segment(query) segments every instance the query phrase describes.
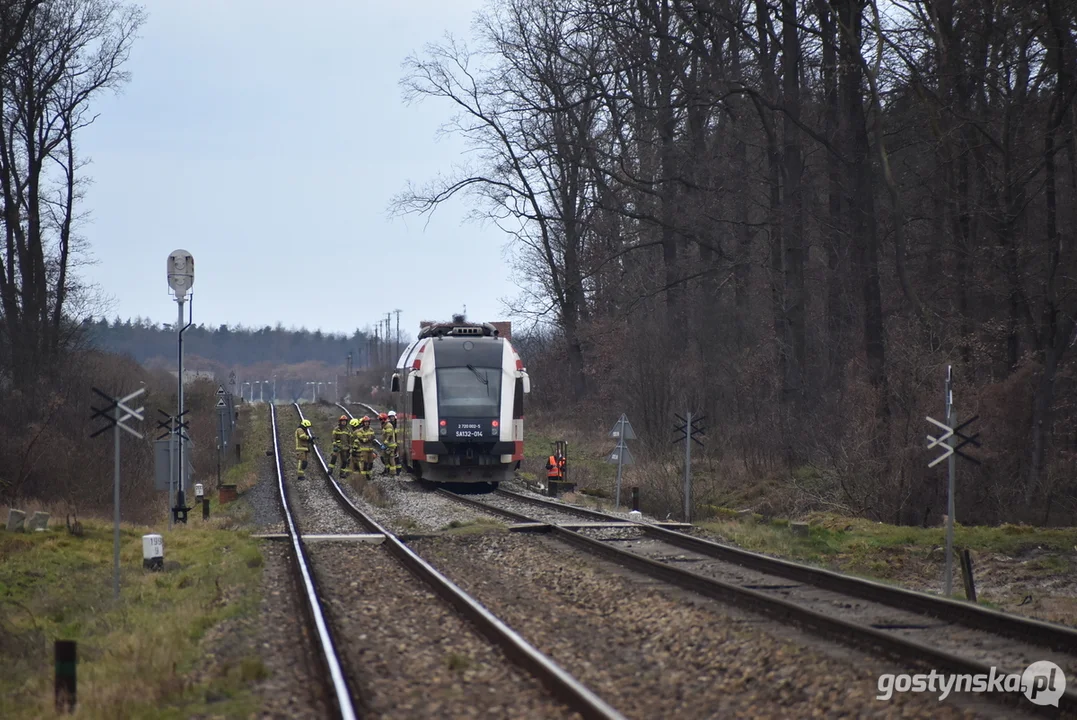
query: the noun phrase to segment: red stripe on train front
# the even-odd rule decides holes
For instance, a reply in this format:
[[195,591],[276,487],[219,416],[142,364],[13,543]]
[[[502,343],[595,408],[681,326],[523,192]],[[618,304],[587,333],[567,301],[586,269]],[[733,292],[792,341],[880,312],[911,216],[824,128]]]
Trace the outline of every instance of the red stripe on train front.
[[425,460],[425,455],[423,441],[419,440],[412,440],[411,445],[411,453],[412,457],[418,459],[420,458]]
[[518,461],[523,459],[523,440],[518,440],[514,442],[514,453],[512,457],[512,461]]

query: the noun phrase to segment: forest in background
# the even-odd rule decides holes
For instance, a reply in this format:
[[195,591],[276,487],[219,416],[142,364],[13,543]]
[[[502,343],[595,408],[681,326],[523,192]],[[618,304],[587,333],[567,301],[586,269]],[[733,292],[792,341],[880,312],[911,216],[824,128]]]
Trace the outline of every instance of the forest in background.
[[608,425],[626,410],[646,448],[645,480],[671,489],[668,505],[677,508],[677,462],[671,445],[673,412],[705,413],[709,420],[700,503],[717,502],[728,489],[779,481],[765,502],[787,513],[825,508],[896,523],[936,523],[945,511],[944,469],[928,468],[926,415],[943,418],[943,381],[952,364],[959,419],[977,416],[979,467],[961,460],[957,504],[962,522],[1073,523],[1077,517],[1077,398],[1072,349],[1077,332],[1077,3],[1054,0],[767,0],[491,0],[466,38],[448,38],[409,58],[402,83],[407,99],[456,112],[443,130],[470,143],[468,159],[435,179],[407,186],[391,204],[395,213],[429,213],[445,202],[463,201],[510,234],[521,292],[515,311],[555,328],[524,350],[536,384],[535,407],[578,417],[580,428]]
[[[313,362],[344,368],[351,353],[353,367],[357,369],[385,363],[387,357],[397,358],[392,342],[388,348],[383,341],[368,331],[356,329],[351,335],[328,333],[303,329],[287,329],[282,326],[254,328],[224,325],[209,328],[202,324],[193,324],[183,334],[185,354],[207,359],[224,366],[254,366],[270,360],[279,365]],[[138,362],[148,364],[169,364],[174,370],[176,362],[177,340],[175,327],[141,318],[122,320],[118,317],[110,322],[104,318],[84,321],[87,341],[104,350],[129,355]],[[190,369],[202,369],[190,364],[185,362]]]

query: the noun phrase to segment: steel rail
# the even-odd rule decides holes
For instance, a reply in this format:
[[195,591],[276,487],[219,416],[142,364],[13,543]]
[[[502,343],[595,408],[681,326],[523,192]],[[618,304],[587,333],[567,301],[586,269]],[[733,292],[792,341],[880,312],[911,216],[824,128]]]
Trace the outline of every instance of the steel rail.
[[[559,699],[585,718],[599,720],[627,720],[624,716],[533,646],[487,609],[423,559],[389,531],[355,505],[331,475],[319,448],[315,444],[314,451],[328,483],[345,510],[371,531],[383,534],[389,551],[410,571],[452,606],[514,662],[536,677]],[[302,420],[304,416],[297,402],[294,407]]]
[[[967,627],[990,632],[1070,654],[1077,654],[1077,629],[1061,625],[1015,615],[956,600],[913,590],[886,585],[878,582],[768,556],[666,529],[648,522],[631,521],[640,526],[645,534],[687,550],[752,569],[904,610],[908,610]],[[587,517],[624,521],[621,517],[584,508],[577,508],[549,500],[498,490],[499,494],[536,505],[555,508]]]
[[310,560],[297,528],[287,498],[287,490],[281,466],[282,462],[277,433],[277,422],[275,405],[270,404],[275,468],[278,482],[281,507],[293,548],[292,556],[297,573],[304,589],[305,609],[315,628],[321,652],[320,657],[329,674],[338,715],[342,720],[355,720],[357,716],[351,699],[352,694],[342,670],[335,644],[322,610],[316,581],[310,567]]
[[[378,413],[372,406],[359,402],[354,403],[365,408],[373,415],[377,416]],[[345,412],[348,415],[349,419],[354,419],[353,413],[341,403],[335,403],[335,405]],[[380,450],[385,450],[385,445],[375,437],[374,440]]]
[[469,497],[460,495],[449,491],[443,488],[437,488],[436,492],[457,502],[470,506],[488,513],[500,515],[521,523],[542,523],[521,513],[514,511],[487,504]]
[[[917,664],[932,663],[933,668],[958,674],[990,675],[993,667],[882,630],[846,621],[758,591],[725,582],[614,547],[607,543],[555,525],[549,525],[549,531],[555,538],[580,549],[651,577],[725,603],[768,615],[783,623],[798,625],[826,639],[841,641],[848,645],[872,652],[881,652],[892,657]],[[998,698],[1008,704],[1018,704],[1026,710],[1056,716],[1059,710],[1046,706],[1033,706],[1020,700],[1020,694],[1006,693]],[[1077,691],[1069,686],[1060,699],[1059,708],[1067,712],[1077,711]],[[467,497],[465,504],[484,507],[491,512],[500,510]]]
[[[372,406],[362,402],[353,402],[352,404],[361,406],[375,416],[379,414]],[[336,403],[334,404],[350,416],[348,418],[354,418],[354,416],[350,410],[342,403]]]

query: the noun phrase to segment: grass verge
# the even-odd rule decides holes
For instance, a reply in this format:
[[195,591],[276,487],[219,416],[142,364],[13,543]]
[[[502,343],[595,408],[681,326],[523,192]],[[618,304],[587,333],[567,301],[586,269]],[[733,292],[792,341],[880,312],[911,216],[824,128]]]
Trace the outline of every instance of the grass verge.
[[[0,532],[0,718],[45,718],[54,717],[52,649],[55,638],[77,640],[79,718],[183,718],[204,714],[229,717],[248,716],[260,707],[250,687],[265,675],[260,659],[237,648],[213,631],[221,624],[258,614],[258,592],[263,560],[256,542],[246,535],[207,526],[196,529],[181,527],[163,534],[167,571],[155,573],[142,571],[141,537],[149,528],[125,526],[121,529],[121,596],[117,602],[112,595],[113,528],[109,523],[84,519],[84,535],[76,538],[63,529],[30,534]],[[204,658],[217,655],[212,672],[206,671]]]

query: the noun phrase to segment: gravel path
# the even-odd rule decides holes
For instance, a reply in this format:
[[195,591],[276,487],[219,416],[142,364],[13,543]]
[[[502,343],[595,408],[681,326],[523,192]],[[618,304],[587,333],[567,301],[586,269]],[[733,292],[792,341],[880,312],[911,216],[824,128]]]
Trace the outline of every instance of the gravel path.
[[[262,453],[257,462],[259,482],[241,496],[251,509],[250,521],[260,533],[282,533],[286,532],[278,498],[279,491],[274,466],[274,457]],[[267,405],[264,409],[251,410],[253,412],[269,412]]]
[[258,650],[268,674],[265,680],[256,686],[255,691],[263,700],[263,717],[312,719],[328,717],[330,713],[323,697],[322,683],[316,679],[321,670],[315,658],[309,631],[303,621],[305,617],[297,601],[298,597],[290,567],[290,545],[272,541],[262,541],[262,551],[264,562]]
[[355,679],[369,711],[364,717],[383,718],[554,718],[579,717],[548,696],[536,681],[518,671],[510,662],[379,547],[331,542],[312,544],[311,551],[318,578],[333,578],[321,586],[347,667],[360,669]]
[[855,663],[844,662],[818,650],[789,643],[789,629],[737,614],[726,614],[721,606],[647,582],[634,582],[631,575],[610,573],[570,551],[535,538],[501,534],[458,538],[429,538],[413,542],[414,548],[554,660],[630,718],[793,717],[975,717],[930,696],[897,694],[888,702],[875,700],[877,674],[895,670],[877,661],[857,656]]

